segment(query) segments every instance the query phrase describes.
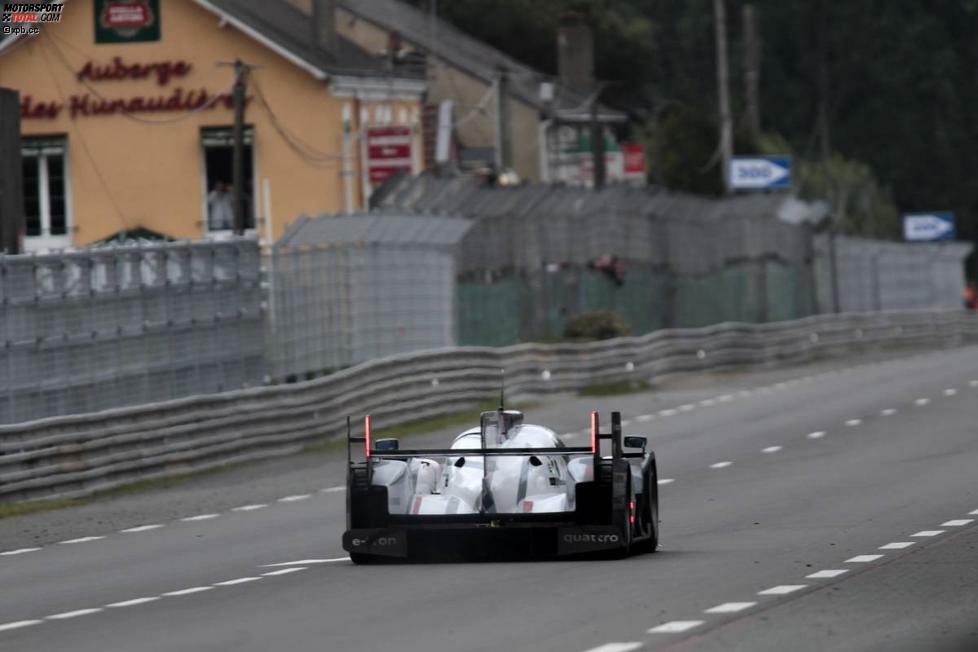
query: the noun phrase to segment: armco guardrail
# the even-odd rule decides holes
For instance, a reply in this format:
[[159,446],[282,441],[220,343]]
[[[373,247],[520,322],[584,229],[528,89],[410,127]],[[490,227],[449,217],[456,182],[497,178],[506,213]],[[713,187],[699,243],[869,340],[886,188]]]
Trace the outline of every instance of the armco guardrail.
[[399,355],[371,361],[320,379],[296,384],[242,390],[88,414],[59,417],[0,427],[0,501],[83,496],[136,481],[172,476],[234,462],[291,453],[312,440],[342,435],[346,416],[371,413],[378,428],[458,410],[495,395],[499,385],[500,369],[505,369],[507,392],[520,395],[536,395],[577,389],[590,384],[744,366],[771,365],[845,354],[866,348],[900,345],[954,346],[978,340],[978,316],[961,311],[941,311],[817,316],[794,321],[764,324],[727,323],[700,329],[658,331],[647,335],[583,344],[525,344],[504,348],[465,347]]

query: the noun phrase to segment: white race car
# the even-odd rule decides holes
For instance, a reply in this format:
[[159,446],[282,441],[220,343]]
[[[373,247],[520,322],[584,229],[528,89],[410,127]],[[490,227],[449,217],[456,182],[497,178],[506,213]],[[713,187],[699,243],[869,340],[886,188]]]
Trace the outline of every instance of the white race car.
[[[655,551],[658,539],[658,503],[655,455],[646,451],[646,437],[621,435],[620,413],[612,413],[611,433],[600,434],[597,412],[591,412],[591,446],[568,448],[555,432],[542,426],[523,423],[523,413],[501,409],[481,414],[479,427],[461,432],[447,449],[401,450],[396,439],[371,439],[370,417],[365,417],[363,437],[348,436],[348,483],[347,528],[342,543],[355,563],[367,563],[383,557],[420,558],[456,551],[469,558],[500,555],[544,556]],[[355,461],[353,443],[363,442],[364,458]],[[609,455],[602,455],[602,442],[606,442]]]

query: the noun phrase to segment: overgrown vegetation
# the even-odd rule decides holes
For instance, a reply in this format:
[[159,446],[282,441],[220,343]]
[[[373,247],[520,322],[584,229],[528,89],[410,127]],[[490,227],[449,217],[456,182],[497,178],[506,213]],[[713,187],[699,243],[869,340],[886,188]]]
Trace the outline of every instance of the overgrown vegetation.
[[33,513],[47,511],[85,504],[88,500],[74,499],[58,499],[54,500],[43,500],[27,502],[7,503],[0,503],[0,519],[23,515]]
[[602,310],[581,313],[569,319],[565,326],[564,337],[571,341],[583,341],[602,340],[629,335],[631,331],[629,326],[620,315],[611,311]]
[[649,391],[652,387],[647,381],[640,380],[590,385],[580,389],[577,395],[591,397],[600,397],[621,395]]

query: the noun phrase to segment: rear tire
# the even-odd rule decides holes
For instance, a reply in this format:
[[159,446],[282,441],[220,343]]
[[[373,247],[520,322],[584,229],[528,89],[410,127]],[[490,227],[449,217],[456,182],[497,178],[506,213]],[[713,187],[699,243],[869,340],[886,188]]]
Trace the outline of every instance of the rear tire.
[[658,508],[657,479],[651,471],[646,479],[645,495],[642,501],[642,512],[639,516],[643,536],[649,534],[646,538],[632,543],[632,549],[636,554],[653,553],[657,550],[658,542],[659,527],[658,518]]

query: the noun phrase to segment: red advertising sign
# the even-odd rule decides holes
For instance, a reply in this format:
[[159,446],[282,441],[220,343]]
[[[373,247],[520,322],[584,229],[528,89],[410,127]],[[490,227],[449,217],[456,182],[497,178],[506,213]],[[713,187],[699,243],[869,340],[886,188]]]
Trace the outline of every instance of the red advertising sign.
[[621,147],[624,158],[623,167],[624,177],[627,179],[645,179],[646,174],[645,153],[643,145],[638,143],[623,143]]
[[412,134],[412,128],[405,126],[390,126],[369,128],[366,135],[366,142],[369,178],[370,183],[374,185],[382,183],[389,177],[395,173],[402,170],[409,172],[413,169]]

